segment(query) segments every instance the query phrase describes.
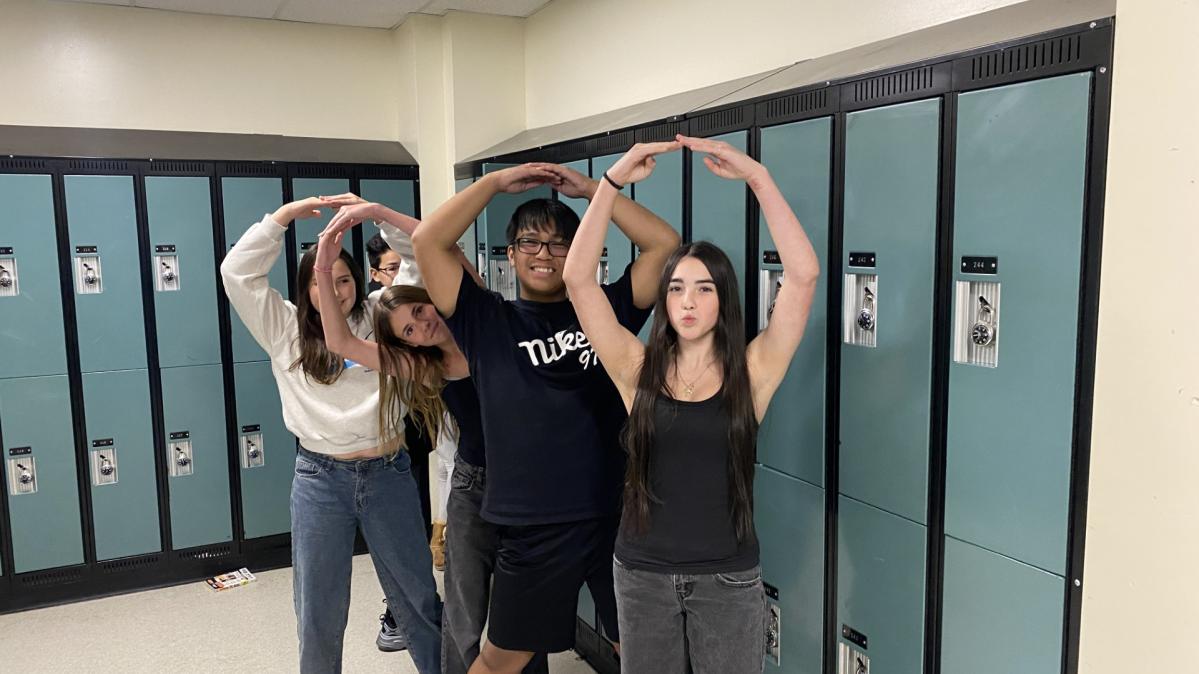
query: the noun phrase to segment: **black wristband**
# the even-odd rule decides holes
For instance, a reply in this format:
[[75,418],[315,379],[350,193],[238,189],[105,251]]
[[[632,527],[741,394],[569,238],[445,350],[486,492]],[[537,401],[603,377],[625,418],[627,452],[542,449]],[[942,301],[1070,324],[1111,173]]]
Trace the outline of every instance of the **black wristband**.
[[624,186],[617,183],[608,175],[606,171],[603,174],[603,178],[616,189],[619,191],[622,190]]

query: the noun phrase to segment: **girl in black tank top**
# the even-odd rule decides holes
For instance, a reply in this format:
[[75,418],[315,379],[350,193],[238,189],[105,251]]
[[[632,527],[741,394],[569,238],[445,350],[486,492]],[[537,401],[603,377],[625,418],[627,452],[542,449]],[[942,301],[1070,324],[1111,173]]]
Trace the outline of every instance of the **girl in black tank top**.
[[[632,672],[761,672],[765,653],[765,605],[753,519],[753,481],[757,427],[800,342],[818,275],[818,260],[798,221],[764,167],[727,143],[679,136],[675,142],[636,145],[605,174],[571,246],[563,275],[584,331],[624,401],[630,414],[623,438],[628,455],[623,514],[614,563],[624,670]],[[721,178],[745,180],[756,195],[785,269],[786,280],[778,294],[768,328],[747,345],[736,272],[727,255],[713,244],[702,241],[681,246],[665,261],[648,341],[645,345],[617,323],[594,277],[617,190],[652,173],[655,155],[684,147],[705,154],[706,167]]]

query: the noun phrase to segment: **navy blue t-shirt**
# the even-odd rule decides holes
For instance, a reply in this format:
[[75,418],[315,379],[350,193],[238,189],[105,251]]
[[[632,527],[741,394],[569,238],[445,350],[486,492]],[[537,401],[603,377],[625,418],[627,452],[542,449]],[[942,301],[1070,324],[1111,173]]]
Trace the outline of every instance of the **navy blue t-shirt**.
[[[479,286],[464,271],[454,314],[445,321],[468,360],[481,406],[487,462],[487,483],[482,516],[493,523],[519,525],[560,523],[618,514],[624,474],[624,456],[617,437],[626,418],[623,402],[582,331],[572,304],[568,301],[546,303],[523,300],[509,301]],[[621,279],[603,288],[620,323],[633,333],[640,331],[651,311],[635,307],[628,267]]]
[[474,466],[485,467],[484,439],[481,416],[477,393],[471,378],[467,377],[462,379],[447,381],[441,392],[441,396],[449,412],[454,418],[458,431],[457,456],[463,461]]

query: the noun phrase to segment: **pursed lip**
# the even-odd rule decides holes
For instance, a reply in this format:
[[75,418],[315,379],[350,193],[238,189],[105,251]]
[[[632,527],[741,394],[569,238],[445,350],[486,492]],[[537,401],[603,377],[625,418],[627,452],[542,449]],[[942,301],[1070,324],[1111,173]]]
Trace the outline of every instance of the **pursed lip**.
[[694,325],[698,319],[693,315],[687,314],[682,317],[680,322],[686,325]]

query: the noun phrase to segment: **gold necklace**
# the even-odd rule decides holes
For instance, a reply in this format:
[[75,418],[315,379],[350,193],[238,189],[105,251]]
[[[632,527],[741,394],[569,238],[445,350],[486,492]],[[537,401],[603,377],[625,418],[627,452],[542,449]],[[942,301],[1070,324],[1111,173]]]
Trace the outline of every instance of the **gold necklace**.
[[684,395],[689,399],[692,395],[695,387],[706,373],[708,369],[712,366],[714,359],[709,361],[709,362],[696,378],[689,384],[682,376],[678,361],[676,356],[675,362],[676,370],[676,374],[681,382],[684,384]]

